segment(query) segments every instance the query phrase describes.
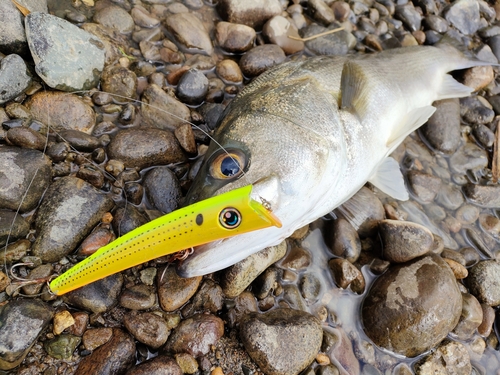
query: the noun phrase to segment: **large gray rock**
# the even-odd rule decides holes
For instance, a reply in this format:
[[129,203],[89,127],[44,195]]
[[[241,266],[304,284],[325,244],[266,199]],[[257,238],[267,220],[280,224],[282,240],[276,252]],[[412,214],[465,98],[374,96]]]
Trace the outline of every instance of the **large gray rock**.
[[378,345],[399,354],[409,357],[414,357],[432,348],[445,338],[458,322],[462,309],[462,297],[454,276],[450,268],[442,258],[436,255],[425,256],[406,263],[392,267],[374,282],[363,303],[362,310],[362,317],[366,334]]
[[105,52],[103,43],[95,36],[60,18],[45,13],[35,12],[25,17],[25,27],[28,44],[35,63],[35,69],[37,73],[50,87],[65,91],[86,90],[94,87],[98,84],[104,65]]
[[28,87],[31,82],[31,78],[27,73],[27,68],[25,62],[19,55],[13,54],[7,56],[0,61],[0,105],[16,97],[24,91]]

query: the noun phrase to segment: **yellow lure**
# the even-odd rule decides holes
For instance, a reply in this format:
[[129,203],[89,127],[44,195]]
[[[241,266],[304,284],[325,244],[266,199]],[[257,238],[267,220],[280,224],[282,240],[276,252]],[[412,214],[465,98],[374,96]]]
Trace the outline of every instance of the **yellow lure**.
[[260,203],[250,197],[252,186],[248,185],[177,210],[154,220],[126,234],[105,246],[58,277],[50,283],[50,290],[57,295],[61,295],[123,270],[159,257],[213,241],[272,226],[281,227],[281,222],[274,214]]

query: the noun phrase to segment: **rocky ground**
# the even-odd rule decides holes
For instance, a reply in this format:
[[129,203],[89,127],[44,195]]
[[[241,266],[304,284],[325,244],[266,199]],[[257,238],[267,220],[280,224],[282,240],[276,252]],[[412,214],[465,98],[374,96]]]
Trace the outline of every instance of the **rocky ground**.
[[[334,214],[301,229],[280,245],[265,250],[219,273],[190,279],[179,278],[167,259],[156,259],[58,298],[48,292],[46,282],[117,236],[179,206],[197,170],[217,120],[227,103],[253,78],[277,63],[306,56],[364,53],[439,41],[445,34],[484,60],[497,64],[500,57],[500,5],[475,0],[355,1],[209,0],[135,0],[18,1],[31,13],[24,18],[10,0],[0,0],[0,261],[0,373],[27,374],[320,374],[500,374],[496,313],[500,300],[500,264],[496,261],[500,238],[500,187],[498,183],[500,91],[493,67],[481,67],[458,73],[456,77],[479,93],[469,98],[444,100],[434,104],[438,109],[425,126],[407,139],[392,155],[401,163],[412,198],[407,202],[396,202],[368,185]],[[343,30],[308,40],[301,39],[339,28]]]

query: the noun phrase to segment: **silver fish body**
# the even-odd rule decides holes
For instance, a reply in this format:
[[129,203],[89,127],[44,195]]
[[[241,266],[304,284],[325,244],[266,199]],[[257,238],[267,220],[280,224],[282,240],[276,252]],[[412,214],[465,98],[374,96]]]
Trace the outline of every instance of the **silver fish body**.
[[404,48],[351,58],[343,57],[317,57],[302,61],[285,63],[263,74],[244,89],[226,108],[199,172],[188,195],[187,204],[249,184],[254,184],[252,196],[270,204],[273,211],[283,224],[282,228],[269,228],[200,246],[179,268],[179,274],[187,277],[206,274],[225,268],[266,247],[278,244],[296,230],[333,210],[351,197],[368,181],[394,197],[403,200],[408,198],[397,162],[387,157],[409,134],[423,124],[434,112],[433,101],[447,98],[469,96],[472,90],[454,80],[448,73],[454,70],[489,64],[466,57],[453,47],[445,45],[439,47],[421,46]]

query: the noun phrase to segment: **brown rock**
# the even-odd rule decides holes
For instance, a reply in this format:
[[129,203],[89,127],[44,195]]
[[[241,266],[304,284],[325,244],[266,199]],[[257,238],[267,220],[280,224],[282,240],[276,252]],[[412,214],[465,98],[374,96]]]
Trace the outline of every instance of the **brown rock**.
[[165,271],[163,270],[158,273],[158,295],[160,304],[163,310],[170,312],[175,310],[185,304],[197,291],[202,279],[202,277],[183,278],[178,275],[173,267],[168,267]]
[[149,312],[140,313],[132,312],[125,315],[123,321],[124,325],[127,329],[138,341],[143,343],[154,349],[158,349],[166,342],[170,332],[165,319],[153,313]]

